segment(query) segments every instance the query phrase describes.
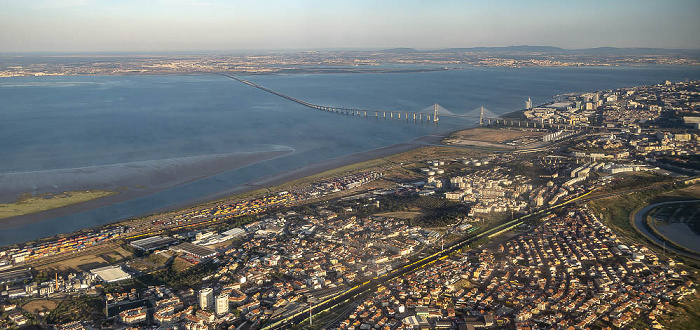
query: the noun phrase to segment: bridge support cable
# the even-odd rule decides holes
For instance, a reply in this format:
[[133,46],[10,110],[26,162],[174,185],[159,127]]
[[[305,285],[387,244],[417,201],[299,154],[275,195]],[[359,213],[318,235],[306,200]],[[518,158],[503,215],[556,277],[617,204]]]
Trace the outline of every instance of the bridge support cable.
[[[441,116],[449,117],[470,118],[481,118],[470,113],[461,115],[453,113],[447,109],[436,103],[429,107],[418,112],[408,111],[392,111],[364,109],[356,109],[319,105],[304,101],[271,89],[262,86],[250,81],[242,79],[233,75],[223,73],[219,73],[220,75],[266,92],[286,99],[312,109],[335,113],[355,116],[360,117],[364,114],[365,119],[368,117],[367,113],[375,112],[375,118],[379,118],[381,112],[382,118],[386,119],[388,114],[389,119],[394,119],[395,114],[399,120],[403,118],[406,122],[410,122],[411,115],[415,123],[424,123],[424,115],[428,122],[438,123]],[[497,116],[489,111],[488,114],[496,118]]]

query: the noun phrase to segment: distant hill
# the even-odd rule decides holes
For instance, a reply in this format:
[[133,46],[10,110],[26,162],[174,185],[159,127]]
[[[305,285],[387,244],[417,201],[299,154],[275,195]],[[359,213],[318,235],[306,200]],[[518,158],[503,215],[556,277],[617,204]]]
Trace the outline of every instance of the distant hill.
[[413,48],[400,47],[398,48],[393,48],[389,49],[381,50],[378,52],[385,53],[417,53],[421,52]]
[[413,48],[396,48],[381,50],[382,53],[394,53],[398,54],[407,53],[539,53],[562,54],[601,55],[662,55],[677,54],[700,55],[700,49],[674,49],[652,48],[637,48],[633,47],[629,48],[607,47],[586,48],[580,49],[567,49],[551,46],[540,46],[520,45],[518,46],[494,47],[479,47],[449,48],[432,50],[420,51]]
[[581,49],[567,50],[568,53],[598,54],[603,55],[656,55],[679,54],[700,54],[700,50],[694,49],[674,49],[652,48],[628,48],[606,47],[597,47],[595,48]]
[[431,51],[430,52],[446,53],[449,52],[459,53],[464,52],[563,52],[567,51],[559,47],[547,46],[534,46],[523,45],[519,46],[495,47],[481,47],[459,48],[450,48]]

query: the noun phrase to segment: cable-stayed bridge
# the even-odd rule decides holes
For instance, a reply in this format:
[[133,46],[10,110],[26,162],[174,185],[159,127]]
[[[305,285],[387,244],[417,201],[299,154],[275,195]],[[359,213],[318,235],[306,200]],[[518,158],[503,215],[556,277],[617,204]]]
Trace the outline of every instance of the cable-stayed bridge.
[[551,128],[571,128],[575,126],[562,123],[541,123],[525,121],[514,119],[501,118],[483,106],[472,110],[463,114],[457,114],[445,108],[437,103],[418,111],[379,110],[335,107],[319,105],[304,101],[235,76],[222,73],[219,74],[242,83],[278,96],[310,108],[323,111],[355,116],[374,117],[378,119],[403,120],[408,122],[412,121],[418,123],[429,122],[438,123],[441,117],[463,118],[472,119],[478,119],[480,125],[496,125],[540,128],[544,128],[547,126]]
[[408,121],[412,120],[415,122],[438,122],[440,117],[439,108],[437,104],[431,107],[432,111],[428,112],[402,111],[394,110],[377,110],[352,108],[334,107],[315,104],[301,100],[243,79],[227,74],[220,74],[222,75],[245,84],[262,90],[289,100],[302,105],[313,109],[348,115],[369,117],[372,116],[378,118],[404,120]]

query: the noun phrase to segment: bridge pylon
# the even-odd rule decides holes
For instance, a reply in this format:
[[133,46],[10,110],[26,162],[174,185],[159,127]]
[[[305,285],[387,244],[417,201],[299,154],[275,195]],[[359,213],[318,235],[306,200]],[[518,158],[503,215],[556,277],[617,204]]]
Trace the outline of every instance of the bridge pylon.
[[439,108],[437,103],[435,103],[434,106],[434,111],[433,120],[434,122],[438,122],[439,120],[439,115],[438,117],[439,112]]

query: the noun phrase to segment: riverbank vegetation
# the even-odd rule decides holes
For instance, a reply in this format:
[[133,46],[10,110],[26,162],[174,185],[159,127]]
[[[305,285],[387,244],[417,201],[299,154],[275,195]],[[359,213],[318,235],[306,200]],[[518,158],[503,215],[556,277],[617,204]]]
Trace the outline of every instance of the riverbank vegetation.
[[88,191],[76,191],[53,194],[48,193],[35,196],[31,193],[27,193],[20,195],[15,203],[0,204],[0,219],[29,214],[67,206],[117,194],[118,192],[101,190],[90,190]]

